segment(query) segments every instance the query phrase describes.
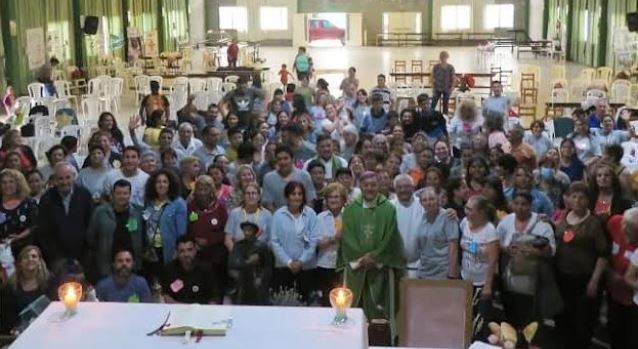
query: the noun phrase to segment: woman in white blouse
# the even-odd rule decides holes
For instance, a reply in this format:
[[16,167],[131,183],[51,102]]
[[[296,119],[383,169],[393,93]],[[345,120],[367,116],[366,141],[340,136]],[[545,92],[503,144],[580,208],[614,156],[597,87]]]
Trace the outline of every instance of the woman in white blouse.
[[329,293],[331,289],[340,283],[340,277],[335,270],[337,254],[342,231],[342,224],[341,217],[344,205],[347,201],[347,192],[344,186],[336,182],[330,184],[323,189],[323,194],[326,201],[326,210],[322,212],[317,216],[318,222],[318,242],[317,273],[318,287],[322,292],[322,305],[329,306]]
[[473,333],[480,333],[475,339],[486,339],[486,324],[491,321],[493,287],[499,256],[499,239],[492,223],[495,219],[495,209],[485,197],[478,195],[470,198],[465,206],[466,217],[460,222],[462,259],[461,268],[461,279],[471,282],[474,287],[474,298],[473,311],[476,324],[484,324],[479,328],[475,328]]

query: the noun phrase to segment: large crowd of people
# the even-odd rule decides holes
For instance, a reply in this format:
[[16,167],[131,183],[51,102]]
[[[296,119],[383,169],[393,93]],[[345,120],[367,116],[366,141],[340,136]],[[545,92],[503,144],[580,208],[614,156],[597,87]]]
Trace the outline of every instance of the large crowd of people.
[[[575,132],[561,140],[549,139],[542,121],[535,121],[527,132],[508,117],[512,106],[499,81],[492,81],[490,96],[480,103],[472,97],[460,101],[450,116],[448,100],[454,93],[454,69],[445,52],[433,70],[434,97],[419,95],[414,106],[399,110],[395,94],[382,74],[368,91],[360,84],[353,66],[340,86],[341,96],[332,96],[325,80],[314,82],[312,60],[302,48],[292,64],[299,83],[287,83],[270,96],[256,82],[238,81],[238,87],[206,110],[198,110],[191,100],[177,112],[178,120],[168,120],[169,101],[155,85],[128,124],[121,128],[115,115],[104,111],[88,143],[88,156],[82,164],[77,159],[78,139],[68,136],[46,151],[47,164],[38,164],[32,149],[22,143],[20,130],[7,130],[0,148],[0,227],[2,274],[0,328],[4,333],[25,327],[22,311],[43,295],[56,300],[57,285],[70,280],[83,283],[85,301],[329,306],[328,291],[344,282],[354,293],[354,306],[363,308],[368,320],[385,319],[392,329],[396,324],[398,283],[401,278],[462,279],[474,285],[475,338],[486,338],[488,321],[508,321],[518,329],[535,320],[541,324],[539,340],[543,348],[585,349],[604,332],[613,349],[638,349],[638,208],[633,208],[638,192],[632,172],[622,164],[624,142],[635,136],[626,110],[612,116],[604,99],[588,110],[574,110]],[[292,73],[286,71],[280,78],[286,82]]]

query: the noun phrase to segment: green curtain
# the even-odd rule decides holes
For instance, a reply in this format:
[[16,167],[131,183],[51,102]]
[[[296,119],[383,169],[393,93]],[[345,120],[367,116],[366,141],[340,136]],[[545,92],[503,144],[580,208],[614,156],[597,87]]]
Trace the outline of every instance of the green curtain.
[[46,33],[47,39],[51,39],[56,38],[58,42],[54,46],[48,45],[47,51],[49,56],[54,56],[60,60],[63,64],[73,62],[75,55],[75,43],[74,38],[75,32],[73,24],[73,5],[72,0],[63,0],[61,1],[43,1],[46,5],[46,13],[47,29]]
[[[6,87],[5,66],[5,62],[4,49],[3,38],[1,34],[0,36],[0,94],[4,94],[4,92]],[[2,19],[0,15],[0,30],[4,30],[2,26]],[[1,6],[0,10],[2,10]]]
[[38,67],[34,67],[30,69],[26,51],[27,43],[26,31],[29,29],[40,28],[46,33],[46,0],[11,0],[9,1],[0,1],[0,12],[3,16],[2,27],[2,33],[6,56],[5,64],[7,68],[6,72],[7,79],[11,80],[16,90],[16,94],[26,94],[27,90],[27,85],[34,80],[34,74]]
[[146,33],[155,30],[159,30],[159,25],[158,21],[159,13],[159,0],[128,0],[127,4],[129,21],[129,25],[137,29],[142,36]]
[[605,64],[600,59],[599,53],[601,42],[604,44],[605,39],[601,36],[608,34],[605,32],[601,34],[600,25],[603,9],[603,0],[574,0],[572,6],[570,15],[572,19],[569,59],[579,63],[591,66],[597,66]]
[[80,0],[80,14],[83,16],[98,16],[100,24],[100,29],[96,35],[86,35],[83,40],[84,50],[87,66],[91,66],[97,63],[102,59],[107,59],[110,57],[115,57],[124,58],[124,49],[125,35],[123,25],[123,13],[122,2],[118,0]]
[[163,0],[162,15],[162,26],[163,30],[160,39],[160,44],[164,51],[176,51],[179,43],[189,41],[189,35],[188,0]]

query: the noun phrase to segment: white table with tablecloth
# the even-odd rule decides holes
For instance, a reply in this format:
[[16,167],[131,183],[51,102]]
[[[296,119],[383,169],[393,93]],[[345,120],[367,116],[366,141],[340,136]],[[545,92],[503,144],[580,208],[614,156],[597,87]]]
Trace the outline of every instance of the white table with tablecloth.
[[[187,305],[170,304],[85,303],[80,303],[77,314],[64,321],[59,320],[64,308],[61,302],[53,302],[27,329],[10,347],[10,349],[103,349],[126,348],[149,348],[158,349],[183,347],[183,337],[171,336],[147,336],[147,333],[159,327],[163,322],[167,314]],[[345,327],[336,327],[331,324],[334,314],[332,308],[287,307],[222,306],[207,305],[213,312],[215,307],[229,307],[233,325],[223,337],[203,337],[200,343],[191,342],[186,346],[206,348],[241,349],[253,348],[258,349],[368,349],[367,330],[364,314],[361,309],[352,309],[348,310],[349,322]]]

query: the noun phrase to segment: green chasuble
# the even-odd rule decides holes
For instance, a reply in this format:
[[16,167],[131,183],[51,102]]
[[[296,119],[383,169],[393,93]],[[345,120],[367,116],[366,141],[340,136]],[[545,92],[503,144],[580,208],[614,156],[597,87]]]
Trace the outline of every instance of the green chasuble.
[[[342,217],[342,237],[337,262],[337,270],[344,271],[346,286],[353,291],[353,307],[362,307],[368,320],[382,318],[386,319],[394,323],[397,294],[395,290],[404,268],[403,249],[402,239],[398,229],[395,207],[383,196],[379,195],[375,201],[366,205],[371,207],[364,207],[362,195],[358,197],[344,209]],[[377,264],[377,268],[365,269],[361,267],[353,269],[353,264],[366,254],[370,254]]]

